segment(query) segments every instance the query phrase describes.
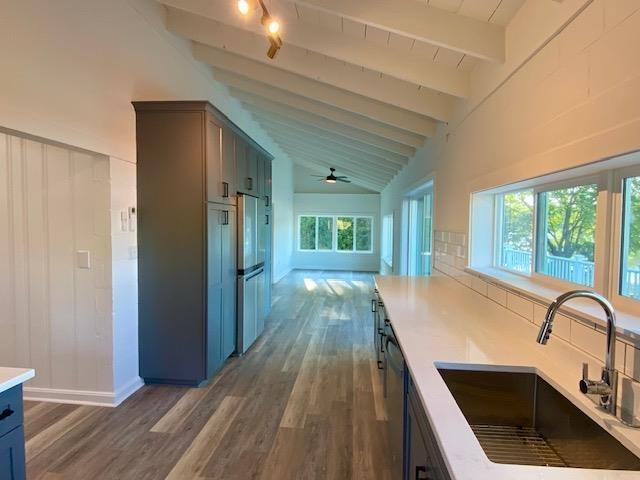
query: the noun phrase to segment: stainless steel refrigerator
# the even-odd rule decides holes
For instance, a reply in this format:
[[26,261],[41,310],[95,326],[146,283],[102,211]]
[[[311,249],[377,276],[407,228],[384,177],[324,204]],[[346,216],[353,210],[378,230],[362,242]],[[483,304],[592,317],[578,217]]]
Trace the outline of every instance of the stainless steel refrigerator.
[[264,205],[259,199],[248,195],[240,195],[238,199],[238,290],[237,306],[238,318],[237,341],[237,353],[241,355],[247,351],[264,330],[264,289],[265,283],[264,260],[265,248],[263,239],[262,224]]

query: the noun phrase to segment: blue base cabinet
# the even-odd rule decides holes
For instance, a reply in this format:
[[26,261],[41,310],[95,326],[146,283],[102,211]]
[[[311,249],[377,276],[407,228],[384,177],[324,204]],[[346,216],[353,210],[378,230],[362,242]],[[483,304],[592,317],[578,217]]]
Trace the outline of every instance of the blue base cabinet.
[[26,478],[25,455],[25,448],[23,424],[22,386],[18,385],[4,392],[0,393],[0,480],[23,480]]
[[407,412],[405,428],[405,472],[408,480],[450,480],[450,476],[436,440],[433,434],[427,417],[422,407],[420,400],[410,379],[407,397]]

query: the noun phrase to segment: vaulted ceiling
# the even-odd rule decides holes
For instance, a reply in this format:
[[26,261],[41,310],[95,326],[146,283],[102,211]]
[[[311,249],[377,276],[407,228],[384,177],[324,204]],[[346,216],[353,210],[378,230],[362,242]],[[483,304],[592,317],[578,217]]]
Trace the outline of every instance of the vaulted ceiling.
[[158,0],[167,7],[167,29],[192,41],[194,57],[211,66],[214,77],[228,88],[294,162],[317,172],[325,172],[333,166],[355,183],[369,190],[381,191],[424,143],[435,134],[438,123],[450,120],[456,102],[468,96],[470,72],[478,62],[503,63],[505,55],[505,27],[525,0],[265,0],[272,16],[281,20],[284,45],[273,61],[266,57],[267,42],[258,14],[240,17],[234,0]]

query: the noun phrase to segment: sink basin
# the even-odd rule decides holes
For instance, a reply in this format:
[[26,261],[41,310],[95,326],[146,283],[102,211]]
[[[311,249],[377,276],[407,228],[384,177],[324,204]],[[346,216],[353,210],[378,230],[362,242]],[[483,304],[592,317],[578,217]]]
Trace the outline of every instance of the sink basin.
[[625,447],[537,374],[530,372],[487,371],[450,368],[439,368],[440,373],[488,458],[495,463],[616,470],[640,470],[640,459]]

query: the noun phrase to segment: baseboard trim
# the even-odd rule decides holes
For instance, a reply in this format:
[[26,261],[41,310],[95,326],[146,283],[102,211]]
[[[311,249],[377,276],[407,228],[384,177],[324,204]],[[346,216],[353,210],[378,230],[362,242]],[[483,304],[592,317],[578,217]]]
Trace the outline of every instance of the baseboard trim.
[[289,268],[283,272],[279,275],[273,279],[273,284],[276,284],[286,276],[293,271],[293,268]]
[[108,407],[116,407],[141,387],[143,387],[142,378],[136,377],[117,392],[93,391],[33,387],[24,387],[24,399],[32,401],[86,405]]

